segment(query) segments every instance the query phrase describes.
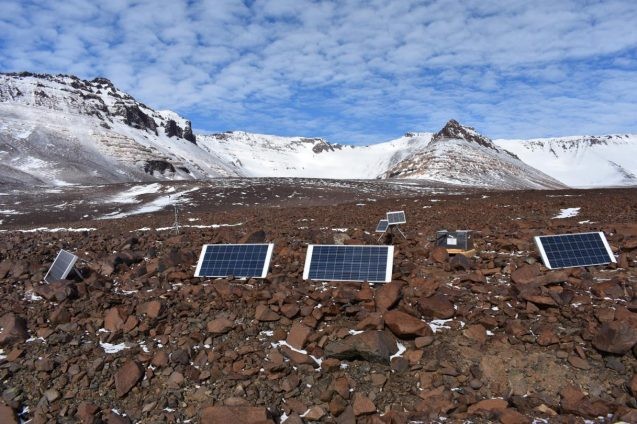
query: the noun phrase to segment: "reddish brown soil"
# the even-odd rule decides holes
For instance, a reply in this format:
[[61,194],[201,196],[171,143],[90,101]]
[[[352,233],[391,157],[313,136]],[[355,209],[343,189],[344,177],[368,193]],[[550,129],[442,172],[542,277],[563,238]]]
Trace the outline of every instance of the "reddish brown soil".
[[[439,187],[403,186],[397,189],[386,182],[328,183],[283,180],[249,181],[236,187],[207,186],[195,192],[181,208],[181,234],[153,230],[173,224],[172,210],[114,220],[93,220],[115,210],[115,206],[94,201],[121,191],[123,187],[71,188],[59,193],[16,193],[0,197],[0,209],[20,212],[2,217],[0,239],[1,347],[0,372],[0,421],[19,412],[33,422],[216,422],[231,415],[236,422],[316,420],[322,422],[433,422],[529,422],[539,418],[552,422],[637,420],[636,394],[637,290],[637,189],[543,192],[486,192]],[[374,226],[387,210],[405,210],[409,224],[402,227],[408,239],[396,238],[393,283],[386,285],[302,281],[306,243],[375,244]],[[193,278],[193,269],[203,243],[274,241],[275,251],[267,280],[234,281]],[[552,272],[539,265],[531,237],[535,235],[580,231],[604,231],[618,256],[618,264]],[[403,345],[407,351],[389,361],[331,358],[337,343],[351,343],[350,330],[385,332],[384,339]],[[434,253],[431,242],[436,229],[474,229],[477,254],[468,260]],[[73,251],[85,261],[78,265],[85,279],[44,286],[41,280],[60,247]],[[20,232],[38,227],[87,227],[92,231]],[[435,334],[419,324],[452,315]],[[562,208],[582,207],[575,218],[552,219]],[[100,343],[124,344],[125,350],[108,354]],[[299,353],[278,342],[286,339],[308,354]],[[213,224],[240,224],[232,227],[194,228]],[[377,354],[383,346],[376,344],[370,347]],[[118,205],[120,211],[139,205]],[[151,193],[142,202],[154,200]]]

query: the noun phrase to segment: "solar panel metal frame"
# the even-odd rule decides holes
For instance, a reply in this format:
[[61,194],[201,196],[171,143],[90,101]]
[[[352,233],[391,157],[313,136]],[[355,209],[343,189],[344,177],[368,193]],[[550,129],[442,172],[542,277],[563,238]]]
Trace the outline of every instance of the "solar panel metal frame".
[[[54,261],[47,272],[44,278],[45,283],[51,282],[47,279],[52,275],[53,279],[52,281],[65,279],[73,268],[73,267],[78,259],[78,257],[72,253],[65,250],[61,249],[58,253]],[[59,273],[59,277],[55,275],[56,268],[63,271]],[[66,254],[70,256],[70,258],[66,257],[67,261],[65,264],[64,262]]]
[[380,219],[375,231],[377,233],[385,233],[387,230],[389,226],[388,220],[386,219]]
[[200,275],[201,270],[208,247],[221,246],[268,246],[264,260],[263,267],[260,275],[238,275],[234,274],[233,276],[241,278],[266,278],[268,272],[273,250],[274,246],[274,243],[250,243],[246,244],[207,244],[203,245],[198,261],[195,273],[195,277],[212,278],[220,278],[229,276],[232,274],[214,275]]
[[[616,260],[608,242],[603,232],[586,232],[582,233],[565,234],[555,235],[534,236],[534,241],[544,264],[549,269],[557,269],[588,266],[604,265],[610,263],[616,263]],[[590,234],[595,234],[599,236],[604,248],[604,249],[608,256],[608,260],[603,262],[574,263],[564,266],[555,266],[551,262],[548,256],[543,243],[543,239],[558,237],[565,237],[583,235],[587,235]]]
[[349,248],[387,248],[387,257],[384,280],[343,279],[333,278],[325,279],[331,281],[354,282],[362,282],[366,281],[374,283],[389,283],[391,280],[393,269],[393,262],[394,246],[348,245],[314,245],[310,244],[307,251],[305,265],[304,264],[303,280],[308,280],[315,246],[326,247]]
[[[391,211],[386,213],[388,224],[391,225],[405,224],[406,222],[406,216],[404,210],[402,211]],[[402,220],[397,221],[393,221],[390,217],[393,216],[398,215],[402,213]]]

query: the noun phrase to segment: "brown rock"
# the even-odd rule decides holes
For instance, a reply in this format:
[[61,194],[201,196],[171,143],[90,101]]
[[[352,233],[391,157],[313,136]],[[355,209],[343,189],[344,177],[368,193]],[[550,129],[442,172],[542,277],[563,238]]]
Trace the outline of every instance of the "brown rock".
[[433,261],[439,263],[444,263],[448,260],[449,256],[448,252],[447,252],[446,248],[445,248],[441,246],[436,246],[431,252],[429,258]]
[[202,409],[201,413],[201,424],[258,424],[274,423],[269,417],[267,409],[263,407],[239,407],[217,406],[213,406]]
[[146,314],[149,318],[153,319],[157,318],[160,314],[162,310],[162,306],[161,302],[157,300],[153,300],[142,304],[137,307],[137,314]]
[[513,409],[507,408],[499,413],[499,419],[501,424],[529,424],[533,421],[527,417]]
[[68,309],[65,305],[59,305],[49,316],[49,321],[55,324],[59,324],[68,323],[71,319],[71,315]]
[[78,407],[76,415],[79,419],[82,424],[93,424],[97,423],[97,419],[96,414],[99,409],[96,405],[86,402],[82,402]]
[[111,410],[108,413],[104,414],[104,420],[106,424],[130,424],[131,422],[129,418],[125,416],[120,415]]
[[300,309],[298,305],[294,304],[283,304],[281,307],[281,312],[286,318],[291,319],[293,318],[299,313]]
[[167,387],[176,389],[178,388],[184,383],[185,379],[182,373],[175,371],[169,377],[167,381]]
[[453,317],[455,313],[454,304],[448,299],[447,295],[437,294],[428,298],[421,298],[418,303],[418,307],[421,312],[427,318],[431,318],[448,319]]
[[234,328],[234,322],[226,318],[218,318],[211,321],[207,323],[207,331],[213,334],[224,334]]
[[317,362],[308,355],[300,352],[295,351],[287,346],[281,346],[280,349],[282,354],[287,358],[297,365],[310,365],[316,368],[319,366]]
[[508,406],[508,402],[503,399],[486,399],[478,402],[468,407],[468,414],[473,414],[480,410],[489,411],[504,411]]
[[124,325],[127,318],[118,307],[113,307],[106,312],[104,319],[104,328],[112,332],[115,332],[121,329]]
[[607,323],[603,323],[599,329],[597,335],[593,338],[592,343],[594,347],[601,351],[611,353],[620,354],[622,355],[628,352],[637,342],[637,330],[626,322],[618,321],[614,321]]
[[154,356],[151,362],[152,365],[159,368],[164,367],[169,364],[169,356],[166,351],[161,351],[157,352]]
[[68,298],[69,299],[73,299],[77,298],[78,294],[77,286],[73,282],[65,280],[57,280],[59,281],[54,281],[48,284],[44,284],[35,288],[35,292],[49,301],[61,302]]
[[587,360],[575,355],[570,355],[567,360],[574,367],[580,369],[587,370],[591,368],[591,367]]
[[355,416],[370,414],[376,412],[376,407],[372,401],[368,397],[361,393],[355,393],[353,400],[353,409]]
[[474,324],[476,325],[471,325],[466,328],[463,332],[464,336],[481,344],[485,343],[487,339],[486,330],[484,326],[480,324]]
[[304,419],[310,421],[318,421],[326,415],[326,413],[324,409],[317,405],[310,408],[308,410],[303,416]]
[[312,329],[299,322],[295,322],[292,326],[286,340],[288,344],[297,349],[303,349],[307,340],[311,333]]
[[591,287],[591,293],[598,297],[603,298],[608,297],[614,299],[621,298],[625,295],[624,290],[617,280],[613,279],[608,281],[604,281],[596,284]]
[[325,356],[340,359],[363,359],[372,362],[376,362],[386,364],[390,364],[390,356],[396,353],[398,349],[396,342],[392,335],[383,331],[368,331],[347,337],[341,340],[329,343],[325,348]]
[[630,390],[633,396],[637,398],[637,374],[634,374],[631,379],[629,385]]
[[511,273],[511,280],[517,285],[524,285],[529,284],[534,282],[540,274],[540,267],[536,264],[530,265],[526,264]]
[[385,325],[398,337],[403,338],[411,338],[421,336],[432,336],[433,332],[428,324],[417,318],[404,312],[396,310],[391,310],[384,314]]
[[277,321],[281,318],[277,313],[271,310],[268,306],[263,304],[259,304],[256,308],[255,314],[255,318],[259,321],[266,322]]
[[137,362],[130,360],[119,369],[115,375],[115,384],[117,396],[122,397],[128,393],[143,377],[144,373],[143,369]]
[[543,327],[540,331],[537,338],[536,342],[541,346],[547,346],[559,343],[559,338],[556,333],[554,328],[548,327]]
[[20,316],[11,313],[7,313],[0,318],[0,327],[2,330],[0,333],[0,346],[9,345],[27,340],[29,337],[26,320]]
[[5,424],[18,424],[17,414],[16,413],[11,407],[4,405],[0,404],[0,423]]
[[409,281],[409,285],[412,290],[421,297],[430,297],[436,292],[440,285],[440,282],[434,279],[430,278],[425,279],[423,278],[414,278]]
[[401,292],[403,283],[398,281],[393,281],[389,283],[384,285],[377,289],[375,295],[375,299],[376,309],[381,312],[389,309],[395,305],[399,300],[401,296]]

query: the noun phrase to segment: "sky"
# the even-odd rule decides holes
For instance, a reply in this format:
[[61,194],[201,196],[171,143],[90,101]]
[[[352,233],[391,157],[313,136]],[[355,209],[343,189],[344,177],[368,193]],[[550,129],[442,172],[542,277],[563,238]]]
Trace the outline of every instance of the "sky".
[[114,0],[104,1],[72,0],[58,1],[0,0],[0,72],[69,73],[88,80],[101,75],[154,109],[171,109],[190,119],[198,132],[237,130],[280,135],[321,136],[338,143],[369,144],[399,137],[407,131],[437,131],[452,117],[492,138],[526,138],[584,134],[637,133],[637,4],[632,0],[470,0],[414,1],[410,0],[328,1],[277,0]]

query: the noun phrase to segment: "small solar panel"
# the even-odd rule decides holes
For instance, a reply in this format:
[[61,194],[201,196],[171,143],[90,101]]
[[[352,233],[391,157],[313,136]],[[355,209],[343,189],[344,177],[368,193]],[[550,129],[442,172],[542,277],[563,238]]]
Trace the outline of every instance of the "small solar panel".
[[406,219],[405,212],[403,211],[393,211],[391,212],[387,212],[387,220],[389,225],[393,225],[406,223]]
[[538,236],[534,237],[536,245],[541,255],[544,265],[550,269],[586,266],[601,265],[616,262],[615,258],[603,232],[591,232],[583,233],[558,235]]
[[44,282],[50,282],[65,279],[73,267],[78,258],[77,256],[69,252],[61,249],[53,263],[44,278]]
[[267,274],[274,244],[214,244],[204,245],[201,252],[195,273],[195,277],[223,277],[232,276],[242,278],[248,278],[252,277],[261,278],[265,278]]
[[376,228],[375,232],[380,233],[384,233],[387,229],[389,225],[387,220],[385,219],[381,219],[378,224]]
[[329,245],[309,245],[305,263],[303,279],[330,281],[391,282],[393,259],[393,246]]

